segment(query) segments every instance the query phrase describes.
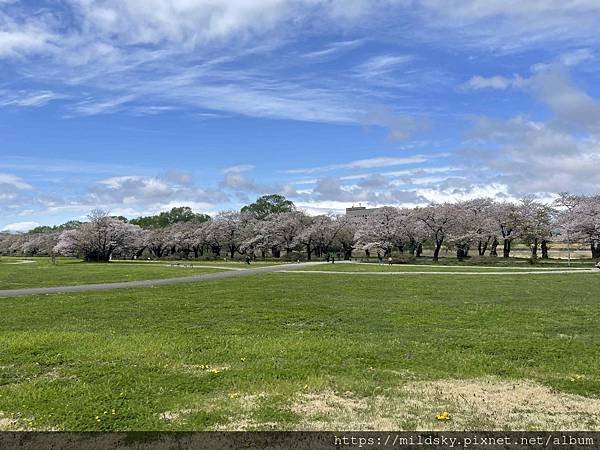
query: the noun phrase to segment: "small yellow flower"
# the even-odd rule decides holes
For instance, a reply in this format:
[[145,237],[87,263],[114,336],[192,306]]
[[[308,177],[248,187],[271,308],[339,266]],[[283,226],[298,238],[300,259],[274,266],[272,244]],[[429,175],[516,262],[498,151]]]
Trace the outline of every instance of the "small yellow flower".
[[436,415],[436,419],[440,421],[445,421],[450,420],[450,414],[446,411],[439,413]]

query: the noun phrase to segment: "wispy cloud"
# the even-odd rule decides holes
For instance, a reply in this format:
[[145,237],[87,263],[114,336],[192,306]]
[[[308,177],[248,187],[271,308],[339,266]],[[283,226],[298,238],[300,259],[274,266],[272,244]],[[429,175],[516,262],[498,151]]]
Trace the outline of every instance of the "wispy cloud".
[[32,187],[29,183],[25,182],[22,178],[10,173],[0,173],[0,187],[3,185],[22,190],[25,189],[32,189]]
[[16,233],[26,232],[40,225],[38,222],[32,221],[26,221],[22,222],[18,222],[12,223],[5,225],[1,231]]
[[64,96],[60,94],[47,90],[35,91],[25,91],[21,90],[16,92],[5,90],[0,90],[0,106],[32,107],[40,107],[45,105],[54,100],[64,98]]
[[334,42],[329,44],[324,48],[320,50],[316,50],[302,54],[302,57],[306,58],[315,59],[327,59],[334,56],[347,51],[357,48],[365,43],[367,39],[357,39],[353,40]]
[[230,166],[225,168],[221,171],[223,174],[234,173],[241,173],[251,171],[255,168],[255,166],[250,164],[240,164],[238,165]]
[[374,78],[386,74],[395,69],[400,65],[404,64],[413,60],[413,55],[380,55],[378,56],[372,57],[357,67],[356,70],[357,75],[364,78]]
[[510,87],[521,87],[525,84],[525,80],[521,76],[517,75],[509,78],[504,76],[497,75],[489,77],[485,77],[477,75],[470,78],[463,86],[466,89],[471,89],[475,90],[484,89],[489,89],[504,90]]
[[412,164],[421,163],[428,161],[429,157],[422,155],[415,155],[417,156],[401,157],[380,157],[356,160],[345,163],[335,164],[306,168],[291,169],[283,170],[282,173],[297,174],[308,174],[338,170],[344,170],[365,169],[387,167]]

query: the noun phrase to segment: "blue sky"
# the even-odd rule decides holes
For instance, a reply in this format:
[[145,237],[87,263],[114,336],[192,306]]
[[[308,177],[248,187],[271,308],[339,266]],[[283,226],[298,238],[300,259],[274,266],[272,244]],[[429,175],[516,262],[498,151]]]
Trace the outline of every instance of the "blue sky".
[[600,3],[596,0],[559,1],[547,0],[242,0],[69,0],[35,1],[0,0],[0,229],[23,231],[37,224],[54,224],[81,217],[97,206],[132,218],[184,204],[206,213],[238,207],[265,193],[282,193],[310,213],[341,211],[349,205],[414,205],[486,196],[512,200],[531,193],[548,201],[559,191],[596,192],[600,181],[600,32]]

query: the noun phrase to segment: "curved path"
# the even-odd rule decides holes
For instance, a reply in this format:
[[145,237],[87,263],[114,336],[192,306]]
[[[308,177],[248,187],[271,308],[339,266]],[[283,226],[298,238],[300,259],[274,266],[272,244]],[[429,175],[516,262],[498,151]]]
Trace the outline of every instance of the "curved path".
[[[304,267],[314,265],[322,265],[324,262],[305,262],[303,263],[292,263],[246,269],[230,270],[230,271],[173,278],[145,280],[111,283],[92,284],[50,287],[28,288],[5,290],[0,290],[0,298],[24,296],[31,295],[44,294],[97,291],[130,288],[138,288],[170,285],[229,278],[250,276],[263,273],[278,272],[284,272],[298,274],[309,274],[356,275],[380,276],[443,275],[540,275],[586,273],[600,273],[597,269],[591,269],[508,271],[419,271],[403,272],[399,271],[389,272],[365,272],[322,270],[295,270],[299,267]],[[350,262],[340,262],[347,264],[354,264]]]
[[36,261],[30,260],[19,260],[15,262],[4,262],[1,264],[10,265],[14,265],[27,264],[36,263]]
[[284,264],[223,272],[196,275],[184,277],[145,280],[111,283],[92,284],[63,286],[0,290],[0,298],[5,297],[13,297],[42,294],[97,291],[128,288],[136,288],[160,286],[228,278],[249,276],[257,274],[290,270],[298,267],[323,264],[320,262],[307,262],[303,263],[298,263]]

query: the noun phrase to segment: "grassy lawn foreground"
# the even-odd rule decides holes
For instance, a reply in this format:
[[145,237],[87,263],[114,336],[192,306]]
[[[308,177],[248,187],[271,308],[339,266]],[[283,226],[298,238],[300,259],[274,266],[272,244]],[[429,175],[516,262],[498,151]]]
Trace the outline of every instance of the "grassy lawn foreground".
[[[168,261],[161,264],[144,263],[132,264],[125,264],[117,262],[105,263],[86,263],[79,260],[66,258],[59,258],[56,265],[52,264],[50,258],[4,258],[0,262],[0,289],[14,289],[30,287],[40,287],[102,283],[108,283],[128,281],[180,277],[205,273],[212,273],[222,270],[208,265],[200,267],[184,267],[170,266]],[[11,264],[19,261],[34,261],[33,263]]]
[[546,272],[572,270],[585,271],[589,271],[593,269],[593,265],[583,266],[574,266],[570,267],[564,266],[504,266],[451,265],[399,264],[388,265],[388,264],[363,263],[325,263],[314,265],[301,267],[297,270],[308,271],[359,272],[445,272],[453,273],[458,272],[464,273],[469,272],[505,272],[509,273],[528,272]]
[[[69,295],[61,294],[0,300],[2,311],[0,338],[0,429],[104,430],[311,429],[465,429],[538,429],[543,428],[600,429],[600,310],[597,305],[600,277],[595,274],[554,275],[549,277],[469,276],[390,278],[296,274],[267,274],[259,276],[155,288]],[[437,421],[435,415],[443,410],[449,412],[451,420]]]

